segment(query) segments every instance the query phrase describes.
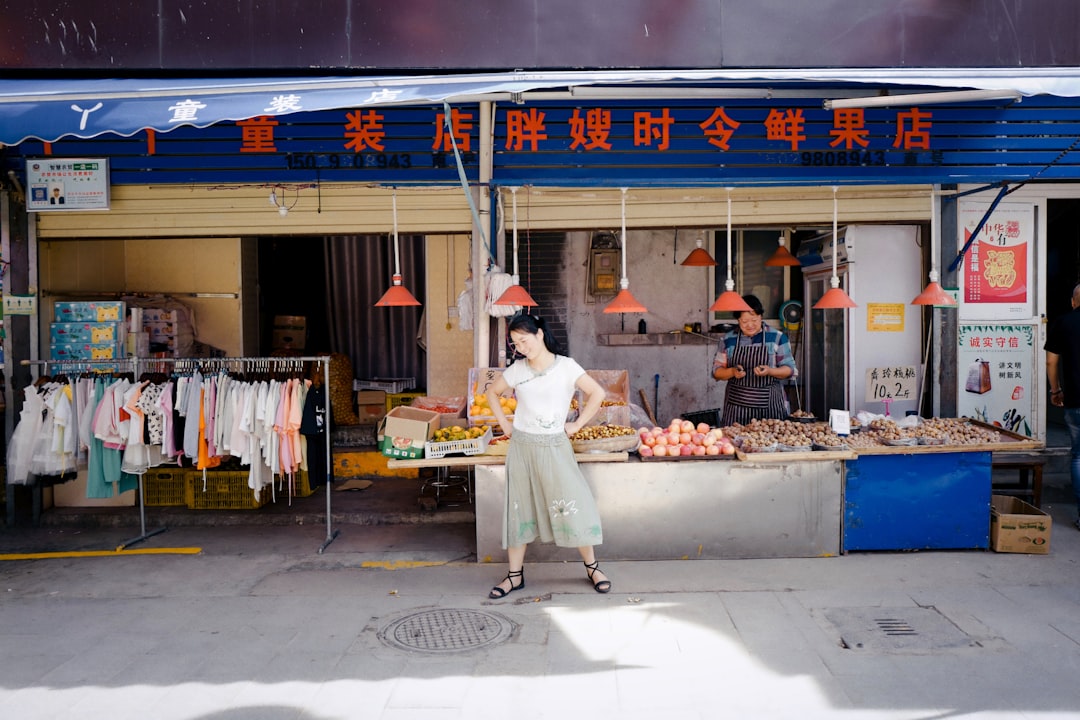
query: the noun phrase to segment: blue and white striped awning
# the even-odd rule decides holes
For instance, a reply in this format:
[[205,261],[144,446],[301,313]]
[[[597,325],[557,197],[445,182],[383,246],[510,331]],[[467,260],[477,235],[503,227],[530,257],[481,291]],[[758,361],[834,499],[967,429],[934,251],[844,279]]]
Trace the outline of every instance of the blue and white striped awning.
[[184,126],[206,127],[225,121],[238,121],[265,115],[277,116],[320,110],[510,98],[529,92],[560,90],[570,92],[581,86],[602,85],[643,90],[643,86],[685,87],[689,84],[766,89],[773,83],[811,83],[822,88],[823,99],[828,99],[828,87],[847,84],[898,87],[1014,91],[1022,95],[1080,96],[1080,68],[1040,68],[1032,69],[826,69],[778,70],[570,71],[429,75],[423,76],[197,79],[0,79],[0,144],[15,145],[30,138],[51,143],[65,137],[91,138],[108,133],[126,137],[149,128],[162,133]]

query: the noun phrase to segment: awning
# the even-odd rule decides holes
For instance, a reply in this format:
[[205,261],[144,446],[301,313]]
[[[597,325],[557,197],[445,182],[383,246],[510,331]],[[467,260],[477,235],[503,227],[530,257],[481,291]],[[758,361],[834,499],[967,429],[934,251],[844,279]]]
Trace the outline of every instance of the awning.
[[184,126],[207,127],[221,122],[329,109],[498,99],[541,90],[566,90],[587,85],[705,84],[767,88],[769,83],[811,83],[822,88],[823,99],[828,97],[828,87],[849,83],[930,88],[1009,90],[1025,95],[1080,96],[1080,68],[1038,68],[1034,69],[844,69],[752,70],[594,71],[522,72],[422,76],[201,79],[90,79],[0,80],[0,144],[15,145],[30,138],[51,142],[67,136],[90,138],[110,132],[125,137],[149,128],[162,133]]

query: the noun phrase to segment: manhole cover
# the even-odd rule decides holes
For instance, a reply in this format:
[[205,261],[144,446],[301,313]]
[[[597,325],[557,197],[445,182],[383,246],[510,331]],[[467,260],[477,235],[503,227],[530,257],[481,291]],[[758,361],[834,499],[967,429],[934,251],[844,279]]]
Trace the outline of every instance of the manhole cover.
[[501,642],[509,638],[514,629],[514,624],[504,617],[492,612],[466,609],[438,609],[412,613],[391,622],[378,632],[378,637],[387,645],[400,649],[433,653],[449,653],[465,651]]
[[871,608],[835,608],[826,612],[825,616],[839,630],[842,646],[853,650],[904,653],[917,653],[936,650],[976,647],[981,645],[933,607],[875,607]]

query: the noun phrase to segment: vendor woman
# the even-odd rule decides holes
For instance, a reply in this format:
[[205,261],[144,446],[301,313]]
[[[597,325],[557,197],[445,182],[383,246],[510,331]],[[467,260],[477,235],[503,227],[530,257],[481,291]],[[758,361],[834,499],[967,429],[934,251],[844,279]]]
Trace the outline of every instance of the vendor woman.
[[763,306],[755,295],[746,295],[742,298],[752,310],[736,312],[738,328],[725,335],[714,357],[712,375],[715,380],[727,381],[725,400],[721,422],[724,427],[737,423],[744,424],[755,418],[785,418],[789,413],[782,381],[795,375],[795,365],[789,341],[785,334],[763,322]]

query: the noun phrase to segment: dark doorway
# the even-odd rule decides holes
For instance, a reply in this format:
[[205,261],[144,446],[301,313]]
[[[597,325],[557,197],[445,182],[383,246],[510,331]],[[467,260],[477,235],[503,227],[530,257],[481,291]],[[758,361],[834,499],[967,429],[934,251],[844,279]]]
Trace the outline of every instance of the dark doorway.
[[258,267],[260,334],[260,355],[269,355],[275,350],[274,335],[275,317],[304,317],[306,322],[306,340],[302,349],[309,354],[329,351],[329,333],[326,312],[325,277],[325,246],[322,237],[286,237],[260,237],[258,244]]
[[[1047,328],[1052,326],[1055,321],[1070,310],[1070,299],[1073,287],[1080,281],[1080,199],[1049,199],[1047,205],[1046,309]],[[1062,409],[1052,405],[1048,396],[1045,401],[1048,428],[1051,423],[1065,426]]]

